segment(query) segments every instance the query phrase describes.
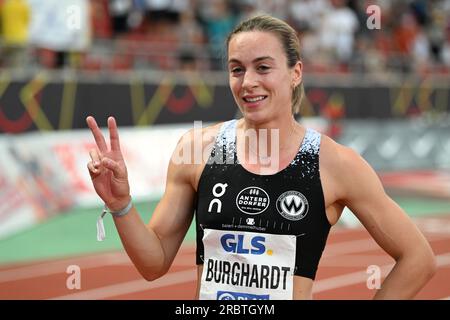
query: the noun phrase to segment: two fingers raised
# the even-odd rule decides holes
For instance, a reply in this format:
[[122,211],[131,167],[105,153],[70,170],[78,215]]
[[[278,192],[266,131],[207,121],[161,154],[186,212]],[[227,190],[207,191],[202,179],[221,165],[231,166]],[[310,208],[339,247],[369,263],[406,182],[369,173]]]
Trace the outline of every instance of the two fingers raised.
[[[98,149],[91,149],[89,153],[91,160],[88,164],[88,168],[91,176],[95,176],[101,173],[102,166],[113,172],[114,176],[119,177],[123,175],[120,167],[118,163],[112,159],[102,156],[108,152],[108,147],[104,137],[94,118],[90,116],[86,118],[87,124],[91,131],[94,137]],[[108,117],[108,126],[110,138],[110,152],[118,152],[121,156],[120,147],[120,143],[118,131],[116,122],[114,117]]]
[[[91,131],[94,137],[97,146],[101,153],[105,153],[108,151],[108,147],[104,137],[94,118],[92,116],[88,116],[86,119],[87,124]],[[120,151],[120,144],[118,131],[116,122],[114,117],[108,117],[108,128],[109,130],[111,151]]]

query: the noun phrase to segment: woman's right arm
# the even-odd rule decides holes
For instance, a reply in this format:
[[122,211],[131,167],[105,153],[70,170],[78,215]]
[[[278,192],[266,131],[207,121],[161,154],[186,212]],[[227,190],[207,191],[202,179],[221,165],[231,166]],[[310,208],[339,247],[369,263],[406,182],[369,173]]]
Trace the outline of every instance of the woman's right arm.
[[[192,220],[195,191],[192,184],[195,166],[187,164],[177,164],[171,159],[169,166],[165,193],[153,213],[150,223],[145,225],[134,205],[127,214],[119,217],[114,216],[114,221],[125,250],[136,267],[145,279],[152,280],[160,277],[166,273],[172,263],[190,225]],[[119,137],[116,122],[111,116],[108,120],[108,125],[110,136],[110,147],[109,149],[104,138],[93,117],[88,117],[86,121],[94,136],[97,148],[90,151],[91,160],[88,164],[89,173],[95,189],[97,193],[111,211],[119,211],[127,206],[131,198],[126,166],[120,148]]]

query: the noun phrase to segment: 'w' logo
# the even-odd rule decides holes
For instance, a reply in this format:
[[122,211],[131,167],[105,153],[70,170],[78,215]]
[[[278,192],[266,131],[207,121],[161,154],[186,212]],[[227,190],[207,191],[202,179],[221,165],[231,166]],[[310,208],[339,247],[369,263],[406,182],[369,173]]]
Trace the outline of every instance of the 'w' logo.
[[297,198],[299,203],[297,204],[296,197],[290,197],[289,201],[288,198],[285,198],[283,202],[284,207],[286,208],[288,212],[292,212],[292,210],[293,208],[295,213],[299,212],[303,210],[303,202],[298,198]]
[[292,221],[297,221],[303,219],[309,211],[309,206],[307,198],[301,193],[292,189],[291,191],[287,191],[280,195],[276,202],[276,206],[279,213],[285,218]]

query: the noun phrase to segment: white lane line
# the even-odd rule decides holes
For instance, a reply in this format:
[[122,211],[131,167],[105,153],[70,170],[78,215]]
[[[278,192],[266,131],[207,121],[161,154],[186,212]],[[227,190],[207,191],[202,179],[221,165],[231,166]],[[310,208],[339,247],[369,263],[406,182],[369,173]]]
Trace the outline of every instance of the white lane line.
[[[112,265],[132,265],[127,255],[123,252],[115,252],[113,253],[105,253],[98,255],[94,255],[72,258],[50,262],[45,262],[35,265],[16,268],[0,271],[0,283],[5,282],[21,280],[61,273],[65,273],[68,265],[79,265],[81,269],[86,269]],[[326,248],[323,255],[323,259],[353,253],[375,250],[379,250],[383,252],[373,239],[369,238],[370,239],[351,240],[330,244]],[[180,252],[176,259],[183,257],[190,256],[195,253],[194,246],[185,246]],[[179,266],[185,266],[187,261],[183,258]],[[441,240],[440,237],[435,239],[430,239],[430,241]],[[195,265],[194,261],[191,265]]]
[[20,262],[16,264],[9,265],[5,264],[1,264],[0,267],[1,268],[0,273],[6,271],[13,270],[17,270],[23,268],[40,268],[47,265],[60,263],[63,264],[69,264],[74,263],[78,261],[83,261],[93,259],[101,259],[104,257],[118,256],[125,255],[125,253],[120,251],[115,251],[111,252],[102,252],[83,255],[77,256],[71,256],[64,258],[51,258],[47,260],[35,261],[34,260],[28,261]]
[[81,269],[85,269],[105,266],[109,265],[124,264],[131,261],[130,260],[127,255],[120,253],[112,253],[108,254],[104,254],[100,255],[68,259],[62,261],[46,262],[36,265],[22,267],[10,269],[4,271],[0,271],[0,283],[5,282],[21,280],[44,276],[61,273],[65,273],[68,266],[73,265],[78,265]]
[[170,273],[154,281],[150,282],[143,279],[135,280],[88,290],[82,292],[56,297],[49,299],[52,300],[91,300],[106,299],[111,297],[134,293],[162,287],[194,281],[197,279],[197,268]]
[[323,257],[327,257],[341,255],[351,253],[362,252],[367,251],[373,249],[382,249],[378,245],[373,239],[369,238],[370,239],[365,239],[345,241],[338,243],[334,244],[330,244],[326,246],[324,252]]
[[356,234],[367,231],[362,227],[352,228],[341,225],[334,225],[331,232],[334,234],[349,233],[349,234],[352,233]]
[[[171,285],[175,285],[197,280],[197,269],[193,268],[188,270],[170,273],[161,278],[151,282],[141,279],[113,285],[102,287],[81,292],[53,298],[50,300],[71,300],[84,299],[88,300],[105,299],[113,297],[162,287]],[[312,294],[360,283],[367,281],[368,275],[364,270],[315,281]],[[450,265],[450,254],[443,254],[436,256],[438,268]],[[384,278],[392,268],[394,264],[380,266],[381,277]]]
[[[122,265],[124,264],[131,265],[130,260],[124,252],[117,252],[115,253],[108,253],[104,254],[65,259],[52,262],[45,262],[34,265],[10,269],[4,271],[0,271],[0,283],[12,281],[22,280],[62,273],[65,273],[68,265],[78,265],[82,269],[86,269],[112,265]],[[378,248],[377,244],[371,239],[347,241],[329,245],[324,253],[324,256],[333,256],[348,253],[359,252]],[[178,254],[182,257],[177,257],[176,259],[186,256],[190,256],[194,254],[193,246],[186,246],[186,248]],[[182,266],[186,264],[186,260],[181,258],[180,265]],[[195,266],[195,259],[191,265]]]
[[[368,277],[365,269],[361,271],[353,272],[316,281],[313,285],[313,294],[334,289],[356,284],[367,281]],[[380,267],[380,277],[384,278],[392,268],[394,264],[385,265]]]
[[[331,257],[353,253],[362,252],[366,251],[379,250],[384,253],[381,247],[377,244],[373,238],[366,238],[364,239],[343,241],[338,243],[332,243],[327,245],[324,250],[323,257]],[[447,240],[447,237],[440,235],[434,235],[427,238],[428,242]]]
[[394,262],[393,258],[386,254],[374,255],[365,255],[360,254],[356,255],[346,255],[326,257],[320,261],[319,270],[323,267],[360,267],[372,265],[376,264],[377,265],[385,265]]
[[[104,253],[93,255],[71,258],[60,260],[40,263],[33,265],[8,269],[0,272],[0,283],[28,279],[56,274],[65,273],[69,265],[78,265],[82,270],[87,269],[105,266],[118,265],[127,265],[134,266],[125,252],[114,252],[112,253]],[[180,250],[179,254],[175,259],[183,259],[186,255],[191,256],[192,254],[189,247],[189,252],[184,249]],[[191,265],[195,265],[195,261],[194,263]]]
[[440,267],[444,267],[450,265],[450,253],[446,253],[446,254],[437,255],[436,258],[437,262],[437,266]]
[[[316,281],[313,285],[313,294],[352,285],[367,281],[369,275],[368,275],[365,270],[349,273]],[[450,265],[450,253],[440,255],[436,256],[437,264],[438,267],[445,267]],[[380,267],[380,274],[383,279],[392,268],[395,264],[387,264]]]
[[[4,271],[0,271],[0,283],[5,282],[29,279],[39,277],[55,274],[65,273],[68,265],[78,265],[82,270],[92,268],[115,265],[132,265],[128,256],[123,252],[111,253],[73,258],[51,262],[44,262],[37,265],[28,266],[10,269]],[[339,243],[329,245],[324,252],[324,257],[335,256],[343,254],[360,252],[372,249],[379,249],[378,245],[371,239],[364,239],[362,240],[346,241]],[[187,262],[185,257],[195,254],[189,250],[186,254],[184,250],[175,258],[181,260],[180,266],[185,266]],[[195,266],[195,260],[192,260],[191,266]]]
[[[142,279],[103,287],[89,290],[83,292],[52,298],[52,300],[81,299],[93,300],[94,299],[105,299],[126,294],[134,293],[152,289],[194,281],[197,279],[197,269],[194,268],[189,270],[170,273],[159,279],[152,282],[148,282]],[[367,281],[368,275],[364,270],[315,281],[313,289],[313,294],[347,286]],[[450,253],[436,256],[438,268],[450,265]],[[380,266],[381,277],[384,278],[392,268],[394,264]]]
[[430,233],[440,234],[446,236],[450,236],[450,220],[448,219],[436,218],[418,218],[414,220],[416,224],[423,232]]

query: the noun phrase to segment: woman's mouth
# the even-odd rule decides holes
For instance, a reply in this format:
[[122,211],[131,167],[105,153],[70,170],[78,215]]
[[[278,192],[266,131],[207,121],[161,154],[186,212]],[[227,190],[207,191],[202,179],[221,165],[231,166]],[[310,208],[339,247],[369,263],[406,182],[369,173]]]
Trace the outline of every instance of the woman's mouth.
[[253,107],[258,105],[259,103],[267,98],[267,96],[263,95],[259,95],[257,96],[245,96],[242,98],[245,103],[246,106]]

